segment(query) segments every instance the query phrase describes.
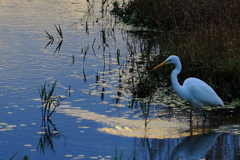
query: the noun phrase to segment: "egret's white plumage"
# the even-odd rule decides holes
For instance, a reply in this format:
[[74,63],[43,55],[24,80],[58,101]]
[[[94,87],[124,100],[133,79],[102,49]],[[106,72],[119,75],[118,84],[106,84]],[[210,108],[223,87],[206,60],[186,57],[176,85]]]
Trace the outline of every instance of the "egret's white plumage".
[[[190,117],[192,112],[192,109],[201,108],[203,109],[204,106],[224,106],[223,102],[219,96],[216,93],[208,84],[201,80],[197,78],[189,78],[184,81],[183,85],[180,85],[178,81],[177,76],[181,71],[182,68],[180,60],[178,56],[173,55],[171,56],[170,56],[163,62],[154,68],[155,69],[156,69],[166,64],[175,64],[175,68],[172,72],[171,77],[172,84],[175,91],[179,96],[189,102],[189,103],[191,107],[191,111]],[[203,111],[205,118],[206,121],[206,116],[204,112]],[[191,116],[190,118],[190,122],[191,120]]]

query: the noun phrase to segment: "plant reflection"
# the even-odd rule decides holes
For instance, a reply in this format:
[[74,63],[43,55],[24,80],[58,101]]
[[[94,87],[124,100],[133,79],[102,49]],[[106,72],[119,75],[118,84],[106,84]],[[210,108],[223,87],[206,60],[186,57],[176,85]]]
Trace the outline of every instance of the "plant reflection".
[[[60,26],[59,24],[57,28],[56,24],[54,24],[55,27],[60,37],[58,37],[59,39],[58,44],[54,52],[54,55],[57,51],[59,53],[60,52],[63,40],[63,34]],[[44,29],[45,33],[46,31],[47,36],[46,36],[49,40],[49,41],[46,45],[44,49],[45,49],[50,45],[52,45],[55,39],[54,38],[51,34]]]
[[39,152],[43,154],[44,154],[46,148],[52,150],[53,153],[55,153],[55,151],[53,139],[58,139],[63,138],[65,140],[64,144],[65,146],[66,141],[66,137],[63,135],[61,133],[56,127],[56,125],[52,123],[53,122],[49,119],[42,119],[41,132],[40,131],[41,135],[38,144],[37,150],[41,151]]
[[61,38],[58,42],[58,44],[54,52],[54,55],[57,51],[59,53],[60,52],[63,40]]
[[[135,108],[138,109],[140,105],[140,109],[142,112],[139,116],[139,118],[144,119],[145,123],[145,129],[147,128],[147,124],[153,119],[150,119],[151,115],[150,117],[150,113],[153,112],[153,109],[151,106],[152,97],[151,97],[147,99],[147,102],[136,101],[133,99],[132,99],[130,108],[133,109],[133,105],[135,102],[135,105],[136,103]],[[152,112],[151,109],[151,107],[152,108]]]
[[[57,51],[59,53],[60,52],[63,40],[61,38],[58,42],[58,44],[54,52],[54,55]],[[50,40],[46,45],[44,48],[45,50],[48,46],[53,44],[54,40]]]
[[73,53],[72,55],[72,64],[76,63],[75,62],[75,57]]

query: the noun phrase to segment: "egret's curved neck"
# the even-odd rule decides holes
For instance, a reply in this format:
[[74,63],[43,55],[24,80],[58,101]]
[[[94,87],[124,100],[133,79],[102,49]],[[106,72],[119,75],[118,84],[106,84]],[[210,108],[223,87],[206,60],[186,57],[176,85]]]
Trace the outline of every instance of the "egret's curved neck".
[[182,87],[179,83],[177,77],[177,76],[181,71],[182,67],[180,62],[175,64],[175,68],[172,72],[171,76],[171,80],[173,87],[175,91],[179,96],[183,98],[182,93],[181,95],[182,91],[181,93],[182,89]]

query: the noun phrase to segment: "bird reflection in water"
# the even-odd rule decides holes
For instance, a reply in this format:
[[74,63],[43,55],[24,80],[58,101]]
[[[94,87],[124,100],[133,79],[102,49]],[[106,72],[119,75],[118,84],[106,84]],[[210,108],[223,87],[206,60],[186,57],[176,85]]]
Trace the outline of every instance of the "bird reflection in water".
[[171,156],[171,160],[181,159],[188,160],[198,160],[204,157],[211,148],[215,143],[217,138],[218,138],[221,133],[211,132],[207,134],[206,134],[190,136],[185,138],[174,150]]

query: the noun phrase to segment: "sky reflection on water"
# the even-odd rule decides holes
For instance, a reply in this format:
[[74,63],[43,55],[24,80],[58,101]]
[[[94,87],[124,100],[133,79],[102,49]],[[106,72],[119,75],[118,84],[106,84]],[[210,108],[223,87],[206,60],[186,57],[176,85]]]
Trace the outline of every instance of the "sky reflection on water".
[[[169,159],[177,155],[183,158],[189,154],[186,148],[190,148],[191,154],[196,146],[196,154],[194,158],[219,159],[219,155],[228,159],[234,159],[238,158],[239,139],[238,134],[238,124],[215,128],[214,138],[209,139],[212,127],[201,127],[189,131],[189,126],[185,121],[172,125],[181,128],[176,137],[170,134],[176,130],[172,127],[168,134],[159,134],[155,127],[161,122],[153,120],[149,122],[149,126],[155,129],[154,136],[144,136],[144,120],[139,120],[142,114],[140,109],[128,109],[132,96],[131,92],[127,90],[124,83],[119,84],[119,75],[127,77],[130,73],[128,71],[132,64],[128,63],[132,60],[128,53],[128,48],[125,40],[132,39],[117,25],[113,36],[108,29],[111,24],[105,19],[99,19],[101,13],[99,11],[101,7],[96,7],[88,13],[86,0],[80,1],[69,0],[61,1],[10,1],[0,0],[0,13],[1,17],[0,32],[0,75],[1,79],[0,92],[1,111],[0,116],[0,158],[8,159],[19,150],[16,160],[26,155],[33,159],[114,159],[117,148],[118,156],[123,148],[125,160],[131,155],[131,159]],[[41,119],[41,115],[38,89],[45,81],[50,82],[58,79],[56,94],[64,95],[67,88],[71,84],[71,97],[66,98],[57,112],[51,118],[51,123]],[[60,24],[63,31],[63,42],[60,52],[53,54],[58,44],[58,34],[53,24]],[[45,49],[44,48],[48,42],[44,28],[57,39]],[[117,54],[118,48],[121,52],[120,63],[125,70],[123,75],[118,65]],[[153,109],[154,115],[163,114],[161,105],[156,105],[157,107]],[[202,142],[209,143],[204,146],[207,150],[200,150],[196,144]],[[96,75],[100,75],[100,80],[96,83]],[[107,34],[106,42],[103,37],[103,33]],[[75,58],[74,65],[72,61],[73,54]],[[118,92],[123,93],[119,98]],[[164,125],[168,127],[171,122]],[[230,133],[228,128],[233,129]],[[88,23],[88,30],[85,28]],[[97,18],[99,22],[95,23]]]

